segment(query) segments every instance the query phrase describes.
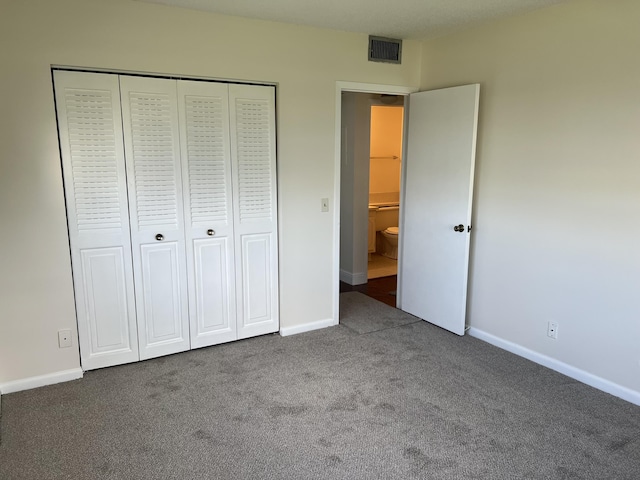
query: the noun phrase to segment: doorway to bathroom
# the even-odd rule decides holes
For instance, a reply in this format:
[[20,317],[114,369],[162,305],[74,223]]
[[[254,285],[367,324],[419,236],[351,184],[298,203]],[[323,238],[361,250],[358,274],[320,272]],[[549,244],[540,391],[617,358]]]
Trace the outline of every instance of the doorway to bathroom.
[[368,285],[368,251],[359,247],[368,243],[368,221],[370,154],[370,123],[362,121],[363,115],[370,115],[371,97],[351,93],[381,93],[399,95],[411,103],[405,114],[401,191],[402,206],[399,217],[400,240],[396,307],[458,335],[463,335],[466,329],[466,306],[469,266],[474,169],[478,120],[480,84],[470,84],[419,92],[412,88],[342,82],[336,82],[336,171],[340,187],[336,202],[339,207],[340,219],[337,223],[335,241],[338,254],[335,258],[335,291],[334,312],[337,324],[340,314],[340,290],[343,285],[355,286]]
[[340,291],[359,291],[395,307],[397,286],[400,195],[404,117],[404,96],[400,95],[348,92],[342,92],[341,174],[340,245]]

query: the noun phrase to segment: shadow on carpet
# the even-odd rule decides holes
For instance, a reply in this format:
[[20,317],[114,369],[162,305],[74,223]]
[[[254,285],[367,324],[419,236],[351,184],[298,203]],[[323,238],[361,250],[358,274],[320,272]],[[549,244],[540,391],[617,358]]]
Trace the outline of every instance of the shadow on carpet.
[[364,334],[383,330],[421,321],[420,319],[383,303],[365,295],[359,292],[345,292],[340,294],[340,323],[358,334]]

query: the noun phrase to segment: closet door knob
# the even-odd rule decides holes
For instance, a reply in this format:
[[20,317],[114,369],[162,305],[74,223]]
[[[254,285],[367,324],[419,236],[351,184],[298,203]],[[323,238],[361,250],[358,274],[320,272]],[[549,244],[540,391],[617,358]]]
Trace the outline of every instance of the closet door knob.
[[158,233],[155,237],[157,241],[161,241],[165,238],[164,237],[162,234]]
[[464,232],[464,225],[460,224],[461,225],[454,226],[454,231],[459,232]]
[[215,231],[213,229],[209,229],[208,231],[207,229],[207,235],[212,236],[214,236],[215,235]]

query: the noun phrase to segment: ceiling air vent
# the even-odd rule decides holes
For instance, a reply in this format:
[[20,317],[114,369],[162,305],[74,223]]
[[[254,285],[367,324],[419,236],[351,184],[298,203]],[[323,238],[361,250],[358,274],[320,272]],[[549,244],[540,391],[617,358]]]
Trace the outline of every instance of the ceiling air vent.
[[369,36],[369,46],[368,61],[383,62],[401,64],[402,40],[373,36]]

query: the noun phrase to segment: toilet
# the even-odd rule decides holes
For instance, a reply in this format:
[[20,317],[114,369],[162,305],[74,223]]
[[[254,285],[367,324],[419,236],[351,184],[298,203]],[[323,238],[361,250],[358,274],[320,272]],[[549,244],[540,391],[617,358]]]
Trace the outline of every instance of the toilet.
[[388,258],[397,259],[398,253],[398,234],[399,230],[398,227],[389,227],[381,232],[383,239],[383,250],[381,253]]

